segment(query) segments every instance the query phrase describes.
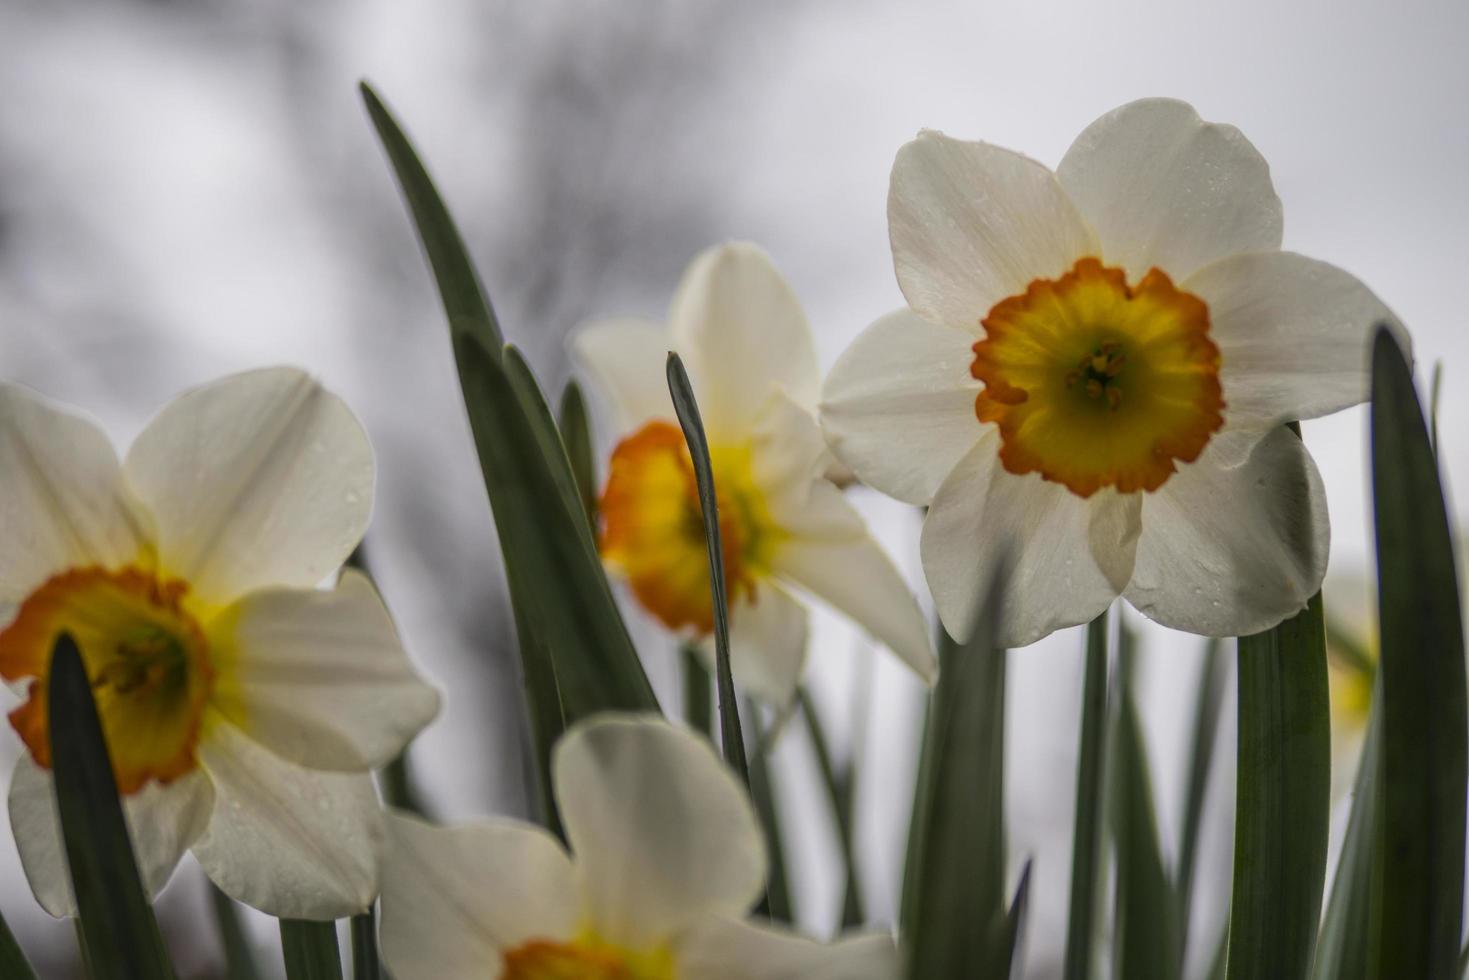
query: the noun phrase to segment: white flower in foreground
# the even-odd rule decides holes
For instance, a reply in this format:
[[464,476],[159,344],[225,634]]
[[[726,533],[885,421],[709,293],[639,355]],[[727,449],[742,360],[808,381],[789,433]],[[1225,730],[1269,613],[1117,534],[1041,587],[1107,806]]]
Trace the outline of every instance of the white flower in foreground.
[[861,519],[824,474],[833,463],[813,414],[820,380],[809,328],[793,292],[762,251],[749,244],[729,244],[704,252],[689,266],[673,300],[669,329],[643,321],[619,320],[592,324],[577,333],[573,353],[616,409],[619,438],[601,499],[600,551],[607,565],[626,580],[641,605],[671,630],[706,638],[712,629],[711,586],[693,469],[669,394],[664,368],[668,350],[678,351],[694,385],[709,442],[719,504],[731,619],[732,670],[740,687],[768,701],[785,702],[795,689],[806,654],[807,614],[792,591],[811,593],[845,613],[885,644],[927,681],[937,669],[923,615],[893,564],[870,537]]
[[1303,608],[1324,576],[1330,535],[1321,479],[1303,445],[1282,423],[1325,415],[1364,400],[1367,389],[1367,343],[1372,325],[1392,315],[1362,283],[1333,266],[1280,250],[1283,217],[1264,159],[1234,127],[1204,123],[1186,103],[1148,99],[1114,110],[1084,130],[1055,172],[1015,152],[926,132],[900,149],[892,171],[888,222],[899,284],[911,308],[876,321],[842,356],[826,383],[821,413],[830,446],[863,481],[899,499],[930,507],[921,542],[925,572],[945,627],[960,638],[974,629],[981,585],[1014,541],[1014,561],[1001,598],[1002,640],[1017,646],[1095,617],[1119,595],[1165,626],[1210,635],[1248,634],[1268,628]]
[[371,507],[375,466],[365,432],[343,403],[298,370],[270,369],[238,375],[186,393],[166,407],[137,439],[122,465],[101,430],[16,386],[0,385],[0,625],[0,675],[25,702],[9,716],[28,749],[14,769],[9,796],[11,824],[27,876],[39,902],[53,915],[75,914],[48,766],[47,679],[52,645],[63,630],[76,639],[95,695],[145,886],[161,890],[184,851],[191,850],[210,878],[230,896],[273,915],[330,920],[364,909],[376,896],[381,814],[369,770],[388,762],[437,712],[438,695],[414,674],[378,594],[363,576],[349,569],[331,591],[315,588],[341,565],[364,533]]
[[743,918],[763,891],[767,856],[757,816],[742,789],[705,739],[652,716],[603,715],[577,725],[560,740],[553,753],[553,787],[571,853],[543,829],[506,818],[453,828],[436,828],[413,817],[390,815],[383,885],[381,935],[385,963],[397,980],[473,977],[501,980],[879,980],[897,977],[897,956],[891,936],[870,933],[825,945]]

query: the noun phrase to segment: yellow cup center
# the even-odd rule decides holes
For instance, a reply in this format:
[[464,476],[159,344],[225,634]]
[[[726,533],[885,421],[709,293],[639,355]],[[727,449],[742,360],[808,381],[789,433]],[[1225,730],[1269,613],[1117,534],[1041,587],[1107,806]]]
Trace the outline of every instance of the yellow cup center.
[[30,680],[27,701],[8,716],[38,765],[49,768],[51,756],[47,710],[47,678],[53,646],[63,632],[70,634],[78,646],[91,684],[121,794],[135,793],[153,779],[165,784],[193,770],[203,708],[215,679],[205,635],[182,604],[188,586],[182,581],[161,579],[152,572],[134,566],[116,570],[84,566],[49,578],[23,601],[10,625],[0,632],[0,677],[11,682]]
[[602,941],[589,934],[572,942],[533,940],[507,952],[504,957],[504,969],[499,980],[673,980],[674,970],[672,954],[664,948],[645,953],[628,950]]
[[1108,485],[1121,492],[1152,491],[1161,486],[1176,469],[1175,461],[1193,462],[1223,423],[1219,349],[1209,337],[1209,309],[1198,296],[1176,289],[1167,275],[1154,268],[1132,287],[1121,269],[1106,267],[1096,258],[1084,258],[1059,279],[1033,281],[1024,293],[1000,301],[981,321],[986,337],[975,344],[971,374],[986,385],[975,400],[978,419],[1000,427],[1002,465],[1016,475],[1035,472],[1085,497]]
[[[712,595],[705,538],[694,471],[681,430],[667,421],[651,421],[618,444],[612,455],[607,483],[600,500],[601,526],[598,546],[604,559],[624,574],[640,603],[671,629],[691,628],[702,635],[712,630]],[[753,598],[757,577],[767,569],[770,552],[779,535],[754,477],[751,452],[748,446],[712,446],[710,451],[719,509],[727,598]]]

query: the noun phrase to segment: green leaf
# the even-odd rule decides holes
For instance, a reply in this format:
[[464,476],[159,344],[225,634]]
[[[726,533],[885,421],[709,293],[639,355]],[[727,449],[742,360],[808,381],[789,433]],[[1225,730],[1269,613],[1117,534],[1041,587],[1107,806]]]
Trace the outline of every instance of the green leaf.
[[747,787],[750,779],[730,663],[727,591],[716,491],[710,461],[708,443],[690,381],[679,356],[669,351],[666,367],[667,378],[674,406],[687,443],[695,473],[709,561],[716,655],[715,674],[722,745],[726,760]]
[[1198,841],[1204,810],[1205,798],[1212,766],[1229,664],[1220,639],[1211,637],[1205,650],[1194,708],[1189,758],[1178,863],[1174,876],[1179,905],[1180,951],[1186,954]]
[[683,680],[683,703],[685,720],[692,729],[706,735],[712,734],[712,677],[699,652],[690,643],[681,647],[680,658]]
[[558,693],[565,725],[602,710],[658,711],[658,705],[619,614],[577,499],[566,459],[543,398],[516,350],[507,347],[502,362],[469,337],[459,336],[454,343],[466,403],[479,452],[482,473],[495,515],[525,660],[527,685],[534,685],[534,706],[546,708],[541,716],[543,752],[560,732],[562,720],[554,714]]
[[1305,610],[1271,630],[1238,640],[1239,709],[1235,855],[1227,973],[1230,980],[1268,976],[1284,980],[1305,977],[1311,965],[1321,910],[1329,826],[1330,732],[1323,607],[1319,592]]
[[559,409],[559,427],[588,522],[594,533],[598,523],[598,489],[595,475],[594,450],[589,419],[583,393],[576,381],[572,379],[564,389]]
[[526,700],[540,780],[544,823],[555,830],[557,822],[549,789],[550,748],[567,724],[600,710],[659,710],[620,616],[600,563],[571,463],[541,392],[517,351],[503,347],[498,323],[450,215],[410,142],[376,94],[364,83],[361,93],[400,185],[436,280],[447,316],[464,398],[501,544],[519,641]]
[[1355,778],[1349,819],[1318,942],[1311,975],[1314,980],[1366,980],[1371,975],[1372,909],[1378,905],[1375,860],[1380,826],[1381,738],[1380,679],[1374,686],[1373,704]]
[[260,974],[251,947],[240,918],[238,906],[226,894],[211,882],[209,886],[211,904],[224,953],[227,980],[259,980]]
[[352,917],[351,922],[351,929],[353,980],[382,980],[383,974],[380,962],[375,908],[370,906],[366,912]]
[[1019,962],[1019,954],[1024,934],[1028,908],[1028,898],[1033,860],[1028,858],[1023,867],[1010,908],[1003,922],[1003,931],[996,948],[999,958],[989,976],[998,977],[1014,976]]
[[1449,978],[1455,975],[1462,926],[1465,846],[1466,740],[1466,675],[1461,614],[1452,535],[1434,456],[1405,356],[1387,328],[1377,330],[1372,359],[1371,449],[1379,581],[1383,815],[1377,977]]
[[166,950],[140,878],[92,690],[78,649],[71,636],[63,632],[54,644],[48,680],[48,710],[54,783],[64,846],[78,909],[78,931],[93,980],[164,980],[174,975]]
[[409,749],[405,747],[403,751],[381,770],[379,777],[379,783],[384,802],[387,806],[406,811],[427,819],[431,818],[415,780],[409,756]]
[[1174,980],[1181,975],[1180,931],[1175,893],[1163,863],[1151,780],[1132,688],[1134,670],[1126,642],[1119,651],[1116,704],[1109,776],[1112,782],[1111,813],[1116,853],[1116,976],[1136,980]]
[[785,852],[779,819],[779,795],[769,764],[769,744],[757,710],[747,700],[745,717],[749,719],[754,737],[754,747],[750,757],[750,792],[766,840],[769,866],[765,899],[756,913],[777,922],[789,924],[796,920],[790,891]]
[[36,980],[36,976],[9,928],[2,915],[0,915],[0,976],[10,980]]
[[836,828],[845,879],[841,930],[850,929],[866,921],[858,874],[852,816],[853,781],[850,770],[838,773],[825,729],[808,690],[803,686],[798,689],[798,702],[807,725]]
[[287,980],[342,980],[342,969],[335,923],[280,919],[279,924]]
[[1003,795],[1005,653],[996,643],[999,576],[992,582],[975,635],[961,646],[942,634],[939,642],[940,675],[931,697],[923,760],[910,834],[911,888],[906,894],[903,912],[906,974],[912,980],[923,978],[985,976],[1002,954],[996,949],[1003,934],[1006,858]]
[[1090,980],[1092,974],[1093,946],[1102,864],[1102,800],[1107,718],[1107,617],[1105,612],[1087,627],[1082,713],[1080,727],[1068,926],[1064,973],[1065,980]]

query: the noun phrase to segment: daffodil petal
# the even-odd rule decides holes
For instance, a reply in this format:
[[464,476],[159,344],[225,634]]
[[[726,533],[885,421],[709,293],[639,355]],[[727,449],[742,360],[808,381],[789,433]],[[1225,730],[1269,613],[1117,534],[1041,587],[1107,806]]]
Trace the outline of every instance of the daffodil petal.
[[900,971],[896,946],[890,934],[872,932],[841,937],[830,943],[821,943],[776,926],[730,919],[712,918],[700,924],[684,943],[679,962],[684,975],[702,980],[896,980]]
[[889,233],[900,287],[911,308],[931,322],[980,335],[980,321],[1001,299],[1024,292],[1031,280],[1061,276],[1078,258],[1096,252],[1096,239],[1054,175],[1047,167],[1018,153],[983,143],[961,141],[927,130],[899,150],[892,170],[888,203]]
[[439,695],[418,676],[401,645],[392,620],[372,584],[359,571],[347,569],[334,590],[270,589],[249,593],[207,626],[219,675],[213,704],[242,731],[281,757],[312,769],[362,771],[386,765],[438,713]]
[[937,665],[924,615],[895,565],[870,536],[858,514],[833,485],[822,483],[813,485],[806,506],[798,513],[787,513],[777,518],[789,536],[780,542],[772,559],[772,570],[778,577],[840,610],[889,648],[927,683],[936,677]]
[[[1115,599],[1127,577],[1137,539],[1136,503],[1119,494],[1098,494],[1095,501],[1084,500],[1061,485],[1044,481],[1034,474],[1021,477],[1003,471],[998,457],[999,437],[993,430],[961,461],[936,494],[921,534],[921,552],[927,580],[942,622],[951,635],[962,641],[974,634],[990,579],[1008,562],[1000,600],[999,642],[1008,648],[1028,645],[1056,630],[1091,621]],[[1107,553],[1105,567],[1096,559],[1097,544],[1110,539],[1117,551]]]
[[1207,302],[1211,321],[1210,336],[1220,350],[1226,428],[1219,437],[1230,465],[1239,463],[1262,435],[1286,421],[1316,418],[1362,402],[1368,397],[1370,339],[1376,323],[1390,324],[1406,348],[1410,341],[1393,314],[1360,280],[1331,265],[1290,252],[1264,252],[1232,256],[1203,268],[1183,286]]
[[705,425],[713,442],[747,429],[774,387],[782,389],[798,404],[810,409],[815,407],[820,378],[808,321],[794,292],[763,251],[749,243],[731,243],[709,249],[696,258],[685,273],[672,302],[670,321],[674,343],[691,375]]
[[975,413],[975,398],[982,385],[970,375],[974,338],[972,333],[930,324],[908,309],[885,316],[866,329],[840,357],[825,382],[820,421],[833,452],[866,484],[890,496],[922,507],[929,504],[942,481],[985,432]]
[[[211,782],[203,773],[196,771],[165,786],[155,782],[122,800],[124,813],[143,885],[151,897],[166,885],[182,855],[203,832],[209,819],[213,797]],[[68,870],[51,772],[38,767],[28,755],[21,757],[13,770],[8,801],[12,831],[27,879],[39,904],[53,917],[74,916],[77,910]]]
[[188,392],[166,406],[135,442],[123,466],[128,482],[157,519],[160,560],[172,575],[189,581],[195,592],[215,601],[228,601],[256,588],[274,585],[312,587],[336,570],[360,541],[372,508],[374,469],[372,452],[363,428],[344,403],[298,369],[276,368],[245,372]]
[[1197,463],[1186,465],[1158,491],[1147,496],[1143,508],[1143,528],[1132,581],[1124,595],[1141,613],[1166,626],[1199,634],[1218,636],[1248,635],[1270,628],[1304,607],[1323,581],[1329,548],[1329,529],[1324,488],[1314,463],[1299,438],[1282,427],[1265,436],[1242,465],[1224,468],[1207,450]]
[[783,501],[804,501],[813,482],[823,478],[832,465],[831,455],[820,428],[810,410],[802,407],[782,391],[775,391],[755,420],[751,436],[751,462],[753,478],[777,510]]
[[192,851],[211,880],[235,900],[277,917],[322,920],[341,918],[363,911],[377,894],[377,853],[382,841],[381,813],[371,775],[322,772],[306,769],[280,758],[222,718],[211,718],[198,750],[203,767],[215,784],[215,801],[208,829]]
[[1204,122],[1189,104],[1169,99],[1145,99],[1119,107],[1096,120],[1079,135],[1057,168],[1060,181],[1100,239],[1103,259],[1110,265],[1121,265],[1133,281],[1157,266],[1177,282],[1213,261],[1244,251],[1279,249],[1283,227],[1281,203],[1271,183],[1267,162],[1236,127]]
[[[733,678],[738,688],[765,703],[781,706],[788,704],[794,694],[806,661],[808,634],[808,614],[805,608],[776,582],[766,579],[756,586],[753,599],[741,594],[730,610],[730,653]],[[707,665],[714,666],[714,641],[712,634],[700,643],[699,650]]]
[[409,815],[389,813],[386,818],[387,839],[383,860],[381,940],[385,964],[397,980],[439,980],[456,977],[499,977],[503,968],[501,953],[533,939],[571,940],[577,931],[580,905],[572,863],[556,839],[538,828],[509,820],[495,820],[454,827],[436,827]]
[[766,854],[758,821],[741,787],[705,738],[649,716],[603,715],[573,727],[558,743],[553,753],[553,782],[565,830],[573,852],[589,923],[603,939],[632,948],[648,948],[667,941],[705,914],[742,915],[757,898],[766,877]]
[[675,418],[665,372],[667,353],[674,347],[671,333],[661,326],[637,318],[618,318],[590,323],[576,331],[571,340],[571,350],[576,365],[592,382],[596,391],[612,408],[618,433],[632,432],[650,420]]
[[99,427],[16,385],[0,384],[0,547],[6,559],[0,565],[0,603],[17,602],[50,576],[68,568],[92,565],[115,566],[135,561],[149,536],[143,520],[127,497],[116,452]]

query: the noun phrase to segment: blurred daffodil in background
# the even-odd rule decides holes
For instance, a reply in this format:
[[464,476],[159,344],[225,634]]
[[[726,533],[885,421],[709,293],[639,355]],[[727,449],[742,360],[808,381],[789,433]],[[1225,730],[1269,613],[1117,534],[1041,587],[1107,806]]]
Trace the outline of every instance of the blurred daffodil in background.
[[1321,479],[1305,447],[1282,424],[1327,414],[1362,401],[1367,391],[1366,344],[1372,324],[1396,320],[1368,288],[1340,269],[1281,249],[1282,211],[1264,159],[1236,128],[1205,122],[1184,102],[1153,99],[1128,104],[1098,119],[1078,137],[1055,172],[1017,152],[926,131],[899,151],[892,172],[887,215],[898,280],[910,308],[878,320],[852,343],[825,384],[821,416],[831,446],[864,482],[899,499],[930,507],[920,543],[926,576],[944,625],[958,638],[972,633],[980,591],[1010,534],[1018,537],[1016,563],[1002,596],[1003,644],[1016,647],[1098,616],[1118,595],[1164,626],[1207,635],[1245,635],[1269,628],[1301,609],[1321,585],[1330,536]]
[[54,916],[76,913],[52,790],[46,692],[51,649],[63,632],[75,639],[91,684],[145,886],[159,891],[187,849],[226,894],[273,915],[327,920],[361,911],[377,894],[376,854],[382,818],[369,771],[390,761],[438,711],[439,697],[412,669],[382,602],[368,579],[349,569],[330,590],[320,588],[361,540],[373,505],[374,461],[366,435],[347,407],[301,371],[271,368],[231,377],[181,395],[153,420],[121,463],[97,426],[14,385],[0,385],[0,623],[0,674],[25,701],[9,715],[27,750],[11,776],[10,821],[36,899]]
[[689,266],[673,300],[669,327],[630,319],[596,322],[579,331],[573,342],[577,360],[615,410],[618,438],[600,501],[599,548],[609,569],[626,582],[641,606],[672,632],[707,642],[712,628],[712,594],[694,474],[662,371],[667,350],[679,352],[693,382],[708,435],[719,506],[731,616],[731,661],[736,683],[752,695],[780,705],[791,698],[805,662],[808,614],[797,596],[803,592],[824,600],[856,621],[926,680],[932,680],[936,667],[924,615],[893,564],[870,536],[862,520],[827,476],[834,465],[813,414],[820,382],[809,326],[793,291],[761,250],[749,244],[727,244],[704,252]]
[[505,980],[676,980],[782,980],[799,977],[853,980],[896,978],[898,966],[893,940],[884,933],[870,933],[823,944],[744,918],[764,889],[767,854],[756,814],[743,790],[705,738],[649,716],[607,714],[581,723],[560,739],[553,758],[555,790],[571,853],[543,829],[508,819],[440,829],[412,817],[391,815],[384,864],[382,939],[385,963],[399,980],[436,980],[447,977],[499,977]]

